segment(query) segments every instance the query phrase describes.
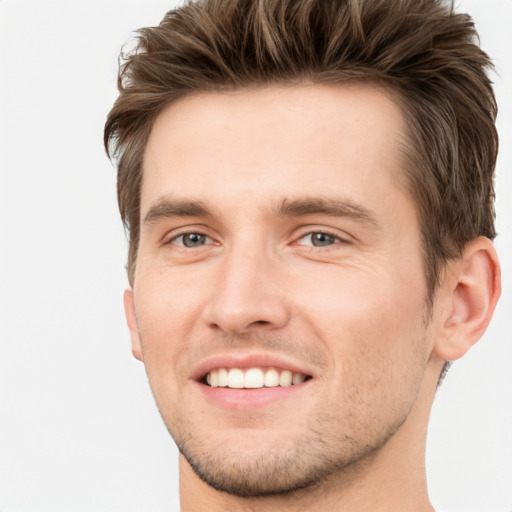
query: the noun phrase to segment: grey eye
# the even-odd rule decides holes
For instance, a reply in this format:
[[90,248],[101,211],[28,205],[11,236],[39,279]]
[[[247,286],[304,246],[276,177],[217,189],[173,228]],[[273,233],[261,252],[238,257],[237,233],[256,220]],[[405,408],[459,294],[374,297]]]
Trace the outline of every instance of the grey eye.
[[309,235],[311,238],[311,242],[313,246],[322,247],[331,245],[337,242],[337,238],[331,235],[324,233],[319,232],[317,233],[312,233]]
[[302,245],[318,247],[326,247],[335,244],[340,241],[338,237],[322,232],[312,232],[303,236],[298,242]]
[[205,235],[200,233],[188,233],[177,236],[173,241],[174,244],[189,248],[193,248],[202,246],[206,243],[208,238],[210,238]]

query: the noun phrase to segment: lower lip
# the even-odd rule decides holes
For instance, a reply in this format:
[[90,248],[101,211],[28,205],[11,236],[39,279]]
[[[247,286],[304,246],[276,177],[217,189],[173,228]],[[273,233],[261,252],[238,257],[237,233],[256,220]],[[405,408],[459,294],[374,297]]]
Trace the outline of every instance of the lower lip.
[[263,407],[272,403],[292,397],[308,386],[311,381],[308,380],[299,384],[289,386],[265,387],[253,389],[235,389],[224,387],[211,387],[201,383],[197,383],[207,400],[218,406],[230,409],[247,409],[259,407]]

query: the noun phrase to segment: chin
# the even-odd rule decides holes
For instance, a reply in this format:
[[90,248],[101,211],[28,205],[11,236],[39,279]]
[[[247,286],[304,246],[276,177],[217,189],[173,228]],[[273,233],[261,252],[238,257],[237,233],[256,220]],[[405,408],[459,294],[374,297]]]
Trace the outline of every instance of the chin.
[[264,497],[286,495],[303,489],[323,485],[333,474],[344,475],[347,482],[351,481],[350,475],[357,474],[393,434],[397,428],[393,428],[371,442],[353,439],[343,434],[333,437],[322,431],[314,430],[292,438],[289,429],[287,441],[270,443],[263,437],[260,444],[255,438],[248,436],[246,443],[233,441],[227,438],[222,441],[199,442],[188,433],[186,437],[180,436],[173,436],[181,453],[199,478],[213,489],[239,497]]
[[320,460],[306,462],[299,460],[298,455],[291,452],[249,456],[240,452],[236,455],[218,457],[214,455],[200,458],[190,456],[186,451],[180,450],[199,478],[208,485],[218,491],[245,498],[285,495],[314,485],[328,477],[332,470],[331,464],[326,461],[322,464]]

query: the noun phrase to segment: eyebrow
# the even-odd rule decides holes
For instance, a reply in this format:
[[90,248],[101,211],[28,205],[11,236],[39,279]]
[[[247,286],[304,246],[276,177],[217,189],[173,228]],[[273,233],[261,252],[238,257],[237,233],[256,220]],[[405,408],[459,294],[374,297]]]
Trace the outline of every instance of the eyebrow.
[[205,204],[199,201],[177,200],[164,199],[159,200],[150,207],[143,221],[144,224],[151,224],[168,218],[179,217],[211,217],[212,214]]
[[[376,228],[380,227],[375,215],[368,209],[348,199],[315,197],[305,197],[292,200],[285,198],[277,205],[276,210],[277,215],[285,217],[302,217],[310,215],[324,215],[352,219],[372,226]],[[166,219],[176,217],[214,217],[211,211],[202,201],[186,200],[181,200],[162,198],[151,206],[143,220],[143,224],[151,224]]]
[[343,217],[355,220],[372,226],[376,228],[380,227],[376,217],[372,211],[348,199],[332,198],[327,198],[307,197],[291,200],[283,199],[277,208],[277,214],[283,216],[298,217],[310,215],[324,215],[336,217]]

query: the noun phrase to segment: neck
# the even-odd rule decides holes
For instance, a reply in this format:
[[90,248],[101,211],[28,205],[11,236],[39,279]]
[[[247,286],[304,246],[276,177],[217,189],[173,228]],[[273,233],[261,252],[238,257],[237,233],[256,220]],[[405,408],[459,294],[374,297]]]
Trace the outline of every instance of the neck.
[[400,509],[410,512],[435,512],[428,498],[425,467],[425,453],[427,426],[438,374],[437,368],[429,368],[417,400],[407,419],[386,444],[374,453],[350,467],[333,474],[327,479],[318,484],[289,494],[252,498],[243,498],[223,493],[212,488],[199,479],[184,457],[180,454],[180,490],[181,512],[248,512],[252,511],[265,512],[295,512],[315,510],[323,510],[359,512],[374,510],[381,512],[395,512]]

